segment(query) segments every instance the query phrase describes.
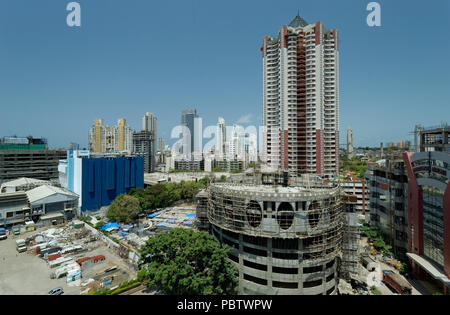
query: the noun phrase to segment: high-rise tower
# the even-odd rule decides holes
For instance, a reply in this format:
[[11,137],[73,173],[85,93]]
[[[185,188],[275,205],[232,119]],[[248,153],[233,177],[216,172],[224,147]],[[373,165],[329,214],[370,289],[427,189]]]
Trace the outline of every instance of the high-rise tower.
[[104,125],[103,119],[95,119],[95,123],[89,130],[89,150],[94,153],[117,152],[121,152],[126,151],[131,152],[132,146],[132,139],[133,131],[126,123],[126,119],[122,118],[118,120],[117,126],[112,126]]
[[348,128],[347,133],[347,157],[348,159],[352,159],[354,156],[353,138],[353,133],[352,129]]
[[225,157],[226,149],[226,125],[225,120],[221,117],[219,117],[217,126],[216,135],[217,142],[216,145],[216,154],[219,159],[221,159]]
[[106,129],[104,125],[104,121],[101,119],[95,119],[95,123],[94,124],[89,130],[89,150],[92,152],[105,152],[106,150]]
[[[181,126],[187,127],[188,131],[189,129],[190,134],[188,138],[190,138],[190,144],[187,144],[190,150],[189,154],[194,152],[199,151],[199,149],[195,144],[195,140],[200,132],[201,134],[201,131],[197,130],[196,121],[199,117],[198,117],[196,109],[192,109],[188,110],[182,110],[181,113]],[[189,152],[184,152],[182,153],[186,154]]]
[[270,166],[298,174],[315,174],[325,177],[336,176],[339,172],[339,81],[338,75],[339,67],[339,56],[338,33],[336,29],[327,30],[321,22],[310,24],[297,15],[291,23],[282,27],[278,34],[278,38],[267,36],[263,39],[262,51],[263,63],[263,124],[266,128],[264,139],[266,158]]

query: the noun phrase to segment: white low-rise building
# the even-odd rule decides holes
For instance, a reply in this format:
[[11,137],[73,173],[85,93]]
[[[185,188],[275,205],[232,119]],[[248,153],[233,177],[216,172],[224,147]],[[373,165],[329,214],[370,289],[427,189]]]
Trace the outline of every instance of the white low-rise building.
[[32,214],[32,216],[37,215],[44,215],[59,213],[64,214],[64,219],[71,219],[77,213],[79,200],[79,196],[76,194],[66,189],[48,185],[42,185],[26,192],[29,200]]

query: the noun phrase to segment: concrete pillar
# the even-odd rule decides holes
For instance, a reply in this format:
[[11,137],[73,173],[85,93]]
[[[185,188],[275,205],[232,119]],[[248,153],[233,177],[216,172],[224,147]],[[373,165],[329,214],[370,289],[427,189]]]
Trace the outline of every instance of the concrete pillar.
[[273,287],[273,277],[272,268],[273,264],[272,257],[272,238],[267,238],[267,260],[266,258],[267,272],[268,276],[267,278],[268,284],[267,282],[268,287]]
[[298,272],[297,279],[301,279],[302,280],[297,282],[299,282],[298,285],[299,294],[304,294],[303,291],[303,253],[303,240],[298,239],[298,256],[299,261],[298,268],[299,269]]

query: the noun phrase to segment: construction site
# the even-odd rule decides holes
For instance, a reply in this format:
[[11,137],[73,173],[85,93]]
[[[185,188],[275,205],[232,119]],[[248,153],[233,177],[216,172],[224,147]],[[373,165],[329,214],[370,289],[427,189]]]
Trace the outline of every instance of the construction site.
[[136,278],[137,272],[135,265],[129,262],[128,255],[122,255],[121,248],[107,241],[103,234],[79,221],[63,225],[10,236],[0,243],[0,250],[2,258],[2,267],[0,273],[0,294],[10,294],[41,295],[56,287],[61,287],[67,295],[93,294],[98,290],[106,288],[115,289],[120,283]]
[[[341,247],[343,235],[343,205],[338,186],[324,185],[311,178],[307,178],[307,185],[296,185],[306,178],[290,178],[285,174],[261,174],[240,179],[240,183],[212,183],[208,190],[208,207],[207,214],[212,233],[217,239],[231,247],[232,251],[229,257],[239,268],[239,292],[243,294],[284,294],[327,295],[335,293],[337,288],[338,264],[341,254]],[[257,184],[250,184],[254,179]]]
[[[188,203],[160,209],[149,214],[142,213],[137,223],[130,225],[119,224],[115,222],[110,222],[100,229],[107,232],[110,237],[119,240],[123,246],[127,246],[132,251],[137,252],[140,248],[149,238],[159,234],[167,232],[175,228],[195,229],[196,216],[195,211],[195,204]],[[98,222],[95,218],[92,218],[90,222],[94,225]],[[132,260],[136,263],[137,259]]]
[[[211,183],[207,190],[200,192],[197,196],[197,226],[200,230],[209,231],[216,239],[230,247],[229,259],[235,264],[239,271],[239,294],[327,295],[341,294],[348,295],[368,295],[377,292],[388,295],[399,293],[385,286],[383,272],[389,272],[400,278],[399,272],[400,264],[394,259],[387,259],[375,250],[361,234],[361,221],[357,207],[357,195],[345,195],[338,183],[329,183],[310,176],[294,177],[281,173],[248,173],[234,176],[226,183]],[[407,292],[411,292],[409,285],[405,285]],[[417,290],[413,289],[413,294],[418,294]]]

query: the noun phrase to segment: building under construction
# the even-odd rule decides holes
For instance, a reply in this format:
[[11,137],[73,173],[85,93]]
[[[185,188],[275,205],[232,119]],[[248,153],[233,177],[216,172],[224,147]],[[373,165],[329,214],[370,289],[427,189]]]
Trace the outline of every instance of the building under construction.
[[132,151],[134,155],[140,156],[144,157],[144,173],[150,173],[154,172],[156,159],[155,154],[156,149],[154,148],[156,142],[154,132],[150,131],[142,131],[133,133],[133,149]]
[[58,169],[59,159],[66,159],[66,151],[58,150],[48,150],[46,139],[36,139],[31,137],[25,138],[7,137],[0,140],[0,183],[23,177],[44,180],[53,180],[58,181],[59,175]]
[[370,225],[378,227],[383,234],[389,245],[392,246],[392,250],[395,256],[406,261],[407,256],[408,242],[408,180],[407,173],[404,162],[400,156],[391,155],[375,164],[370,165],[366,174],[366,179],[369,184],[370,196]]
[[[207,214],[212,234],[222,243],[229,245],[232,249],[229,257],[239,269],[239,294],[282,294],[327,295],[336,293],[340,261],[342,257],[342,243],[344,232],[344,204],[341,198],[341,191],[338,185],[324,185],[307,179],[308,185],[298,185],[300,178],[288,178],[287,174],[259,174],[253,183],[212,183],[207,190],[208,206]],[[357,256],[352,258],[349,251],[347,260],[357,261]]]
[[425,128],[418,124],[415,129],[415,151],[419,152],[438,151],[450,153],[450,126],[446,123],[444,123],[439,126],[429,127]]

